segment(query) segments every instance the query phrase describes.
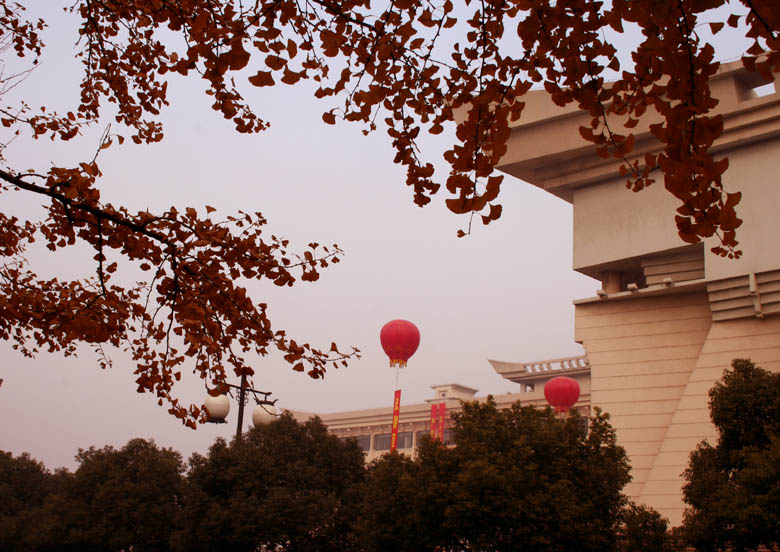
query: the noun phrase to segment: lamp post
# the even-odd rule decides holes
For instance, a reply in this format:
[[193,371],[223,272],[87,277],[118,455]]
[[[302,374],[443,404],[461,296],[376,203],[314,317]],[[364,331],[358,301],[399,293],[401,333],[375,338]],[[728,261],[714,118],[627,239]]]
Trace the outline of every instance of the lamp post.
[[[242,374],[240,386],[228,383],[224,385],[239,392],[237,400],[239,405],[236,433],[236,439],[240,441],[244,412],[244,407],[247,400],[247,392],[252,394],[256,404],[253,414],[253,425],[256,427],[270,422],[276,414],[275,404],[277,400],[269,400],[271,392],[259,391],[247,384],[246,374]],[[209,394],[206,399],[204,404],[209,416],[207,422],[212,423],[227,423],[226,418],[230,409],[230,402],[226,394],[220,395],[215,397]]]

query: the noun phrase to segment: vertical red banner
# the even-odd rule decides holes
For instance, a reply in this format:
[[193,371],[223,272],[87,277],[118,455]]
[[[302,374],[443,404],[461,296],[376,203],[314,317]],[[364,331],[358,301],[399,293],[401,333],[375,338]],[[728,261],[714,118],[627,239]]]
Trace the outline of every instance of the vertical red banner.
[[437,429],[438,425],[437,418],[437,405],[431,403],[430,424],[430,436],[433,441],[437,438]]
[[438,438],[443,444],[444,440],[444,429],[446,413],[446,406],[444,402],[443,402],[438,405]]
[[393,414],[391,435],[390,450],[392,451],[396,450],[397,444],[400,407],[401,390],[396,390],[394,396]]

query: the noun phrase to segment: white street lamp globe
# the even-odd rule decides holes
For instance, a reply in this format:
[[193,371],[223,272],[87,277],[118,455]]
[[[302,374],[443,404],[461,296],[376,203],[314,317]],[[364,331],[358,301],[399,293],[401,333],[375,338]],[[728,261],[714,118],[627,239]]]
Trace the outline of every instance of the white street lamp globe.
[[274,420],[276,416],[276,408],[272,405],[256,405],[253,411],[252,418],[253,425],[257,427],[268,424]]
[[204,405],[207,411],[210,422],[224,422],[224,421],[228,414],[230,409],[230,402],[227,396],[223,394],[215,397],[210,395],[206,398]]

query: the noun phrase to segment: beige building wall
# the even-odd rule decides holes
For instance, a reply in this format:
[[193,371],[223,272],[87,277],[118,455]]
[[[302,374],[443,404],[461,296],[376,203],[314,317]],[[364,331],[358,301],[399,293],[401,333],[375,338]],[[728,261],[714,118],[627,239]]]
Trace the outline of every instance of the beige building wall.
[[[724,186],[730,191],[741,191],[742,199],[736,210],[744,223],[737,229],[739,240],[742,246],[742,257],[736,260],[710,255],[705,256],[705,265],[708,279],[715,280],[751,273],[763,272],[780,268],[780,196],[780,146],[776,139],[751,144],[750,147],[740,148],[738,155],[730,155],[730,167],[723,177]],[[705,241],[707,250],[716,245],[713,237]],[[769,99],[774,98],[776,112],[780,94],[776,93]]]
[[679,202],[658,183],[638,193],[632,193],[625,189],[625,180],[614,178],[598,185],[576,189],[573,193],[573,269],[589,273],[598,279],[598,270],[592,272],[587,269],[596,266],[601,268],[609,264],[683,246],[674,225],[674,215]]
[[[725,189],[743,193],[737,211],[744,224],[736,231],[743,257],[735,261],[710,254],[716,238],[706,239],[704,244],[687,245],[679,239],[674,222],[677,200],[664,189],[661,174],[654,185],[638,193],[627,191],[615,160],[597,157],[594,146],[580,138],[577,127],[589,125],[590,117],[573,106],[557,108],[542,89],[526,95],[524,117],[513,126],[508,151],[498,168],[573,204],[573,269],[596,279],[594,297],[575,301],[576,340],[584,345],[591,367],[591,403],[610,412],[620,443],[625,446],[631,459],[633,480],[626,490],[632,498],[656,508],[676,526],[683,520],[682,475],[690,453],[701,440],[717,438],[708,416],[708,391],[734,358],[750,358],[765,369],[780,370],[780,221],[780,176],[776,165],[780,155],[780,78],[775,78],[775,91],[760,97],[753,89],[765,84],[738,62],[723,65],[711,82],[714,97],[720,100],[715,112],[724,116],[724,131],[713,147],[714,154],[729,157],[730,167],[723,179]],[[632,130],[637,140],[631,159],[642,159],[646,153],[657,152],[659,145],[648,129],[653,120],[647,117]],[[614,129],[620,122],[610,121]]]
[[767,370],[780,371],[780,317],[763,319],[745,319],[714,322],[709,331],[679,401],[639,497],[641,501],[663,512],[677,524],[681,521],[684,508],[681,495],[682,471],[687,465],[689,453],[704,439],[714,444],[717,439],[717,432],[710,422],[708,406],[708,392],[734,358],[749,358]]
[[651,470],[697,361],[711,324],[710,310],[705,293],[700,290],[689,293],[610,302],[588,302],[577,305],[575,312],[575,339],[586,348],[591,365],[591,402],[611,414],[620,444],[626,448],[632,467],[632,481],[624,491],[630,496],[642,497]]

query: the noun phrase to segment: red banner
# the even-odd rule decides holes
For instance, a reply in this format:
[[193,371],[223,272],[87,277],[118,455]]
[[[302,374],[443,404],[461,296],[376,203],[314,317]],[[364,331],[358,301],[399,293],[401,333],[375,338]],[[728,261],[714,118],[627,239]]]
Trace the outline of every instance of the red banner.
[[394,396],[393,414],[391,435],[390,450],[392,451],[396,450],[397,444],[400,407],[401,390],[396,390]]
[[433,441],[437,438],[437,405],[431,403],[430,424],[430,436]]
[[444,429],[446,413],[446,406],[444,402],[443,402],[438,405],[438,438],[440,442],[444,442]]

